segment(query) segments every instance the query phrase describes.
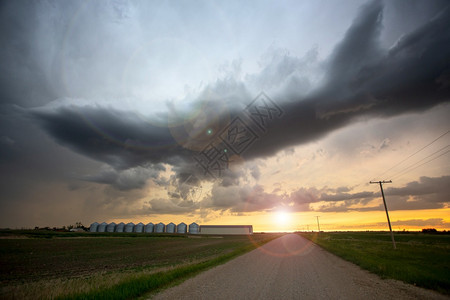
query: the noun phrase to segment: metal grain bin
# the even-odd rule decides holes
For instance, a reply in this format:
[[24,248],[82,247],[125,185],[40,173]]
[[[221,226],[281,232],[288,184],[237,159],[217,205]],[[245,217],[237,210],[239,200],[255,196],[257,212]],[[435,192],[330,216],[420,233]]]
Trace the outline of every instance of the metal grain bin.
[[102,222],[104,223],[99,224],[97,231],[98,232],[105,232],[106,230],[106,228],[108,224],[106,222]]
[[140,223],[136,224],[134,230],[134,231],[138,233],[142,233],[144,230],[144,225],[141,221]]
[[152,233],[154,230],[154,224],[150,222],[151,223],[148,223],[145,227],[144,231],[146,232],[144,233]]
[[96,222],[95,222],[91,224],[90,227],[90,232],[97,232],[99,224]]
[[160,222],[161,223],[156,224],[155,227],[155,233],[163,233],[165,228],[165,224]]
[[125,226],[124,232],[130,233],[133,232],[133,231],[135,224],[131,222],[129,224],[128,222]]
[[166,232],[169,233],[175,233],[176,226],[175,224],[171,222],[172,223],[169,223],[166,227]]
[[111,222],[113,223],[108,224],[106,228],[106,232],[115,232],[116,224],[117,223]]
[[118,232],[124,232],[124,230],[125,224],[122,222],[118,224],[117,223],[115,231]]
[[187,232],[187,225],[183,222],[177,225],[177,233],[184,234],[188,233]]
[[189,233],[192,234],[198,234],[199,232],[199,226],[198,224],[194,222],[195,223],[191,223],[189,226]]

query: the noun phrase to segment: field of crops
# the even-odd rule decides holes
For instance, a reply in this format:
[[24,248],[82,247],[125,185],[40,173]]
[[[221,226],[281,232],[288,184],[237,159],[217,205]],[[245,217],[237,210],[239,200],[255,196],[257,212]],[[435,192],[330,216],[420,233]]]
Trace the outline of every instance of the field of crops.
[[[122,293],[130,289],[137,290],[133,297],[164,286],[231,258],[250,250],[278,236],[274,234],[253,234],[250,240],[248,236],[203,236],[143,234],[108,234],[36,232],[32,231],[14,232],[0,232],[0,299],[14,298],[43,299],[63,297],[84,298],[98,298],[100,292],[103,298],[121,298]],[[157,284],[151,284],[154,277],[158,279]],[[165,275],[167,280],[161,280]]]
[[372,272],[377,274],[384,278],[391,278],[401,280],[408,283],[435,290],[450,296],[450,235],[438,235],[417,233],[395,234],[397,250],[394,250],[389,233],[363,232],[321,233],[301,233],[301,235],[311,240],[325,249]]

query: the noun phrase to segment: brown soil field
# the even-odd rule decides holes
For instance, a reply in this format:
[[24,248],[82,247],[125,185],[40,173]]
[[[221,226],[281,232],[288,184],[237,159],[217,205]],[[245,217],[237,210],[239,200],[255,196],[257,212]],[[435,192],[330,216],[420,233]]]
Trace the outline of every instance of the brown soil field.
[[119,274],[132,274],[138,272],[154,272],[171,267],[210,259],[227,253],[258,240],[267,239],[268,235],[254,234],[250,240],[248,236],[224,236],[220,238],[209,236],[199,236],[199,238],[186,238],[189,236],[168,236],[146,235],[130,237],[122,236],[92,237],[87,234],[87,238],[73,237],[31,238],[19,238],[13,235],[0,239],[0,299],[12,290],[42,282],[62,282],[79,278],[84,280],[93,277],[97,278]]

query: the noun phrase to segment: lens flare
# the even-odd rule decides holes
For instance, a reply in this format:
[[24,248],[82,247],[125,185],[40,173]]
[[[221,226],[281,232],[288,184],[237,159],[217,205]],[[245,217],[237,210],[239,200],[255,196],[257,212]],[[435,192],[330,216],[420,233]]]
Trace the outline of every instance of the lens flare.
[[279,211],[275,211],[272,215],[272,221],[274,224],[274,228],[275,228],[280,231],[292,231],[292,217],[291,213],[285,210],[277,210]]

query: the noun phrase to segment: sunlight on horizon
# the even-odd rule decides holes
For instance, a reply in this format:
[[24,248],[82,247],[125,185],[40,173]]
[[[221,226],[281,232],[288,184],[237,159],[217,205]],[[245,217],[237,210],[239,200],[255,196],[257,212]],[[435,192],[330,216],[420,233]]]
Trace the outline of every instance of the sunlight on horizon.
[[292,214],[289,212],[282,210],[280,210],[275,212],[271,213],[272,222],[274,226],[273,228],[276,230],[283,231],[294,231],[295,224],[293,222]]

